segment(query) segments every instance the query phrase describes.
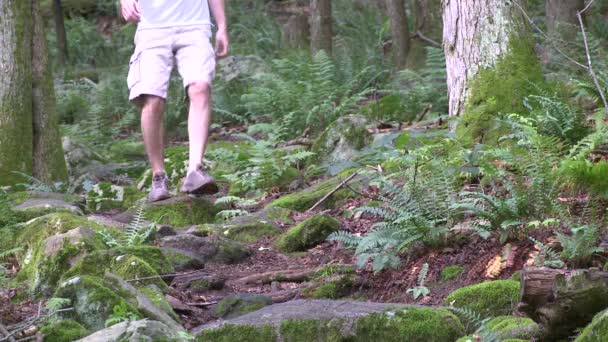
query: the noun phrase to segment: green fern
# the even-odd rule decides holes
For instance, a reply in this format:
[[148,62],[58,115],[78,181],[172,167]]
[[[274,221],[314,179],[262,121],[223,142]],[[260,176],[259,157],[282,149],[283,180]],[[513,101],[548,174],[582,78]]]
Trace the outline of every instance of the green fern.
[[534,258],[534,262],[535,266],[544,266],[554,268],[563,268],[564,264],[560,259],[560,255],[556,252],[550,247],[543,243],[531,237],[528,238],[533,242],[539,247],[540,251]]
[[464,321],[470,324],[475,328],[476,328],[475,335],[479,336],[481,341],[486,342],[498,342],[502,339],[493,331],[488,327],[488,323],[493,317],[488,317],[484,318],[477,312],[471,309],[465,307],[461,308],[459,307],[449,306],[448,309],[464,319]]
[[426,280],[427,274],[428,276],[429,267],[428,263],[424,263],[421,267],[418,278],[417,285],[416,287],[408,289],[406,292],[408,293],[412,293],[414,300],[416,300],[421,296],[426,297],[431,291],[424,285]]
[[111,248],[129,246],[137,246],[145,244],[156,231],[156,223],[148,223],[145,221],[146,205],[146,200],[145,198],[138,201],[135,207],[135,212],[134,216],[124,231],[118,239],[107,231],[103,230],[99,231],[98,233],[106,245]]
[[570,228],[570,235],[557,232],[557,240],[562,247],[561,258],[571,266],[576,268],[580,268],[588,266],[591,260],[591,257],[595,254],[604,252],[604,248],[598,246],[600,237],[598,227],[594,225],[584,225]]

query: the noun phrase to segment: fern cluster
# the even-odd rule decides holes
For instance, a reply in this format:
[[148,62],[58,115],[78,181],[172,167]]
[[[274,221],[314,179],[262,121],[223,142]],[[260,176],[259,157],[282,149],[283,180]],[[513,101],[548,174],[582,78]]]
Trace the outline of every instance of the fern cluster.
[[133,218],[126,228],[123,234],[118,239],[106,231],[100,231],[99,233],[107,246],[111,248],[117,247],[134,246],[144,245],[156,231],[156,223],[149,223],[145,221],[146,207],[146,200],[145,198],[138,201],[135,208],[135,214]]
[[596,225],[591,224],[587,225],[583,225],[570,228],[570,235],[558,232],[557,235],[557,240],[562,247],[561,258],[574,268],[579,268],[589,266],[591,258],[594,254],[603,252],[604,248],[598,246],[600,237],[599,233],[599,229]]

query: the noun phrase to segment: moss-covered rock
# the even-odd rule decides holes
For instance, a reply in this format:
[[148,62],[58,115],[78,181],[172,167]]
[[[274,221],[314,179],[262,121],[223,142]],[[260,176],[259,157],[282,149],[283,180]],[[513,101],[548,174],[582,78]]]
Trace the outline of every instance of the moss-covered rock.
[[15,241],[16,245],[20,246],[25,250],[20,256],[21,269],[18,275],[17,280],[27,281],[32,291],[47,295],[51,294],[62,275],[81,258],[85,255],[105,248],[105,244],[96,233],[102,228],[84,218],[65,213],[59,213],[37,218],[23,225],[21,230]]
[[210,223],[214,221],[216,214],[222,209],[207,199],[185,196],[181,196],[162,201],[149,204],[146,210],[146,219],[162,224],[167,224],[177,228],[186,228],[195,225]]
[[146,156],[145,148],[142,140],[119,140],[112,143],[109,148],[110,159],[117,162],[129,162],[134,160],[145,160]]
[[336,299],[341,298],[347,295],[351,290],[354,284],[354,277],[350,275],[344,275],[335,277],[326,281],[322,284],[313,288],[308,291],[308,297],[316,299]]
[[278,340],[278,335],[271,326],[266,326],[260,327],[244,325],[237,325],[227,324],[218,329],[203,331],[195,340],[199,342],[231,342],[235,341],[252,342],[270,342]]
[[312,148],[312,152],[316,154],[315,162],[325,165],[336,165],[343,164],[352,160],[357,156],[357,153],[372,141],[372,134],[366,129],[369,124],[369,119],[363,116],[350,115],[341,117],[329,125],[321,135],[315,142]]
[[104,286],[101,278],[86,276],[78,276],[80,277],[71,278],[61,283],[53,297],[70,299],[73,310],[60,313],[63,318],[75,320],[86,328],[96,331],[104,328],[106,320],[113,315],[115,307],[125,308],[125,310],[136,315],[141,316],[138,310],[132,306],[124,299],[113,291]]
[[446,267],[441,270],[441,280],[442,282],[446,282],[458,278],[464,271],[464,267],[460,265],[452,265]]
[[254,243],[263,238],[277,235],[281,233],[281,230],[269,222],[257,218],[253,216],[242,216],[234,220],[227,224],[221,225],[217,228],[220,228],[223,235],[234,240],[247,243]]
[[[302,212],[308,210],[322,198],[337,187],[340,183],[352,174],[351,170],[347,170],[334,177],[322,182],[318,183],[300,191],[283,196],[270,203],[267,207],[280,207]],[[348,189],[340,189],[334,193],[327,199],[323,203],[319,208],[333,208],[342,201],[357,196],[354,192]],[[363,177],[356,177],[349,182],[349,186],[357,188],[361,186]]]
[[251,250],[242,244],[219,236],[209,237],[200,237],[188,234],[166,237],[161,240],[161,248],[168,253],[172,251],[177,251],[198,259],[202,262],[213,262],[227,264],[237,263],[248,257],[251,254]]
[[487,282],[461,288],[448,295],[444,302],[447,305],[470,309],[477,313],[482,317],[495,317],[510,314],[519,300],[520,290],[520,286],[519,282],[508,280],[499,280],[495,281]]
[[64,199],[49,197],[51,198],[46,198],[28,197],[18,204],[12,207],[12,211],[16,214],[19,221],[23,222],[52,213],[70,213],[75,215],[82,216],[83,212],[78,203],[72,202]]
[[149,299],[150,299],[155,306],[160,309],[174,319],[174,320],[179,322],[180,319],[173,309],[171,305],[160,288],[153,284],[142,287],[138,290]]
[[488,321],[486,326],[492,331],[501,339],[515,339],[532,340],[540,337],[540,333],[541,333],[539,325],[531,319],[526,317],[503,316],[499,316]]
[[77,340],[90,334],[90,331],[85,328],[80,324],[73,320],[64,320],[45,326],[41,330],[41,332],[44,336],[44,341],[55,342],[72,342]]
[[248,294],[239,294],[231,296],[225,298],[219,302],[216,311],[217,315],[224,319],[232,319],[260,309],[261,308],[272,304],[273,302],[271,298],[262,295]]
[[585,327],[581,333],[575,340],[575,342],[597,342],[604,341],[608,340],[608,310],[605,310],[595,315],[591,323]]
[[177,272],[185,271],[186,270],[199,269],[203,268],[205,263],[205,259],[200,258],[190,253],[175,249],[171,248],[167,248],[163,250],[163,252],[167,259],[173,267]]
[[114,342],[132,342],[153,341],[166,342],[164,341],[179,342],[183,342],[187,340],[180,335],[181,330],[175,330],[161,322],[150,320],[140,320],[136,321],[129,321],[116,324],[86,337],[78,342],[89,342],[93,341]]
[[311,217],[294,227],[293,227],[276,239],[275,246],[280,250],[286,252],[291,252],[304,251],[309,248],[313,247],[319,243],[324,241],[330,234],[339,230],[340,228],[340,223],[335,219],[326,215],[316,215]]

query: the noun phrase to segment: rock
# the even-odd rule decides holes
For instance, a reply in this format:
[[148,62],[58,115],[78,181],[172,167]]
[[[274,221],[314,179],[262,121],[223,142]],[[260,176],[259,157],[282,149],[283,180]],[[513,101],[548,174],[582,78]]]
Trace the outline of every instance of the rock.
[[247,55],[245,56],[230,56],[218,62],[218,69],[217,78],[227,83],[231,82],[238,79],[242,79],[248,77],[261,73],[266,72],[268,69],[263,59],[255,55]]
[[455,279],[459,277],[464,271],[464,267],[460,265],[453,265],[445,267],[441,271],[441,281],[444,282],[450,281]]
[[326,129],[313,145],[312,152],[316,153],[316,161],[323,165],[335,167],[337,165],[343,165],[351,163],[358,155],[359,151],[372,142],[374,136],[367,130],[370,123],[368,118],[364,116],[350,115],[341,117],[329,125]]
[[16,205],[11,208],[17,215],[20,221],[27,221],[37,217],[52,213],[63,212],[71,213],[77,215],[83,215],[82,197],[51,193],[29,191],[25,192],[16,193],[11,196]]
[[171,248],[164,248],[163,253],[174,268],[176,272],[180,272],[188,270],[193,270],[200,269],[204,268],[205,263],[205,259],[196,256],[188,252]]
[[92,215],[88,215],[87,218],[88,220],[97,224],[100,225],[122,231],[126,228],[128,224],[123,222],[118,221],[108,216],[94,214]]
[[118,184],[127,185],[134,183],[146,169],[147,163],[144,161],[134,161],[132,160],[127,163],[110,163],[95,161],[88,165],[79,168],[77,172],[78,180],[82,181],[86,181],[94,183],[109,182]]
[[262,295],[252,294],[237,294],[225,298],[219,302],[216,311],[217,315],[224,319],[232,319],[258,310],[263,307],[274,304],[271,298]]
[[96,225],[85,218],[66,213],[55,213],[34,219],[24,223],[15,240],[16,245],[24,248],[24,253],[19,255],[21,269],[16,279],[22,281],[27,281],[32,291],[46,295],[51,294],[62,275],[87,254],[99,250],[107,248],[96,232],[102,230],[102,227]]
[[157,239],[161,239],[164,237],[177,235],[177,233],[174,228],[168,225],[162,225],[157,229],[156,233],[156,237]]
[[111,159],[115,161],[132,163],[134,160],[139,161],[146,161],[146,156],[145,147],[142,140],[119,140],[112,143],[109,148],[109,151],[111,155]]
[[146,208],[146,219],[157,223],[170,225],[178,229],[192,226],[202,224],[213,222],[216,215],[221,209],[208,199],[185,196],[171,198],[167,200],[148,204]]
[[87,276],[79,276],[67,280],[61,283],[53,297],[70,299],[72,310],[63,312],[59,316],[68,319],[72,319],[76,321],[86,328],[95,331],[105,328],[105,321],[112,316],[116,306],[124,311],[141,317],[141,313],[124,299],[116,293],[105,286],[100,278]]
[[245,340],[250,337],[249,341],[323,341],[344,340],[360,342],[375,341],[418,341],[451,342],[464,334],[464,328],[456,316],[445,309],[439,308],[410,306],[401,304],[316,300],[297,300],[290,302],[268,306],[259,310],[231,320],[216,322],[194,329],[198,336],[198,341],[230,341]]
[[167,302],[162,292],[157,287],[155,291],[154,285],[146,287],[143,293],[121,278],[110,273],[106,273],[104,277],[104,285],[118,293],[131,305],[146,317],[163,323],[175,331],[183,331],[183,329],[176,321],[178,317],[173,311],[171,307]]
[[520,291],[520,286],[519,282],[508,280],[498,280],[496,281],[486,282],[461,288],[456,290],[447,296],[448,297],[444,300],[444,304],[461,308],[466,308],[471,310],[483,317],[495,317],[510,314],[519,301]]
[[64,136],[62,139],[62,145],[69,172],[73,175],[82,174],[77,170],[93,161],[102,161],[105,159],[82,144],[78,143],[68,136]]
[[85,328],[77,322],[72,320],[63,320],[43,327],[40,332],[44,335],[44,341],[63,342],[71,342],[77,340],[90,334],[90,331]]
[[[536,341],[540,339],[541,335],[541,330],[539,325],[531,319],[526,317],[502,316],[491,319],[486,323],[485,328],[487,329],[496,336],[498,341],[511,341],[515,340],[526,341]],[[457,340],[457,342],[474,342],[479,340],[473,336],[466,336]]]
[[310,288],[307,292],[307,297],[315,299],[338,299],[343,297],[347,295],[352,289],[355,283],[353,275],[342,275],[334,277],[325,281],[321,284],[317,286]]
[[575,340],[575,342],[595,342],[604,341],[608,340],[608,309],[595,315],[591,323],[585,327],[581,333]]
[[[314,205],[322,198],[337,187],[345,179],[355,171],[347,170],[337,176],[316,184],[297,192],[282,196],[270,203],[267,207],[280,207],[303,212],[309,209]],[[321,204],[320,209],[333,208],[340,204],[341,201],[355,197],[355,193],[347,188],[342,188],[334,193]],[[349,182],[349,186],[361,191],[365,184],[363,176],[357,176]]]
[[291,252],[304,251],[316,245],[321,242],[325,241],[328,236],[332,233],[340,230],[340,223],[335,219],[326,215],[315,215],[292,228],[277,238],[275,245],[278,249],[284,252]]
[[180,235],[163,238],[160,243],[162,250],[168,252],[172,250],[176,250],[204,262],[214,262],[228,264],[238,263],[251,254],[250,250],[242,244],[219,237],[205,238],[192,235],[183,234]]
[[176,286],[179,290],[183,291],[188,290],[195,293],[201,293],[206,292],[210,290],[219,290],[223,289],[226,281],[226,278],[220,275],[215,274],[196,273],[192,274],[186,274],[181,276],[177,276],[173,281],[172,286]]
[[119,323],[79,340],[79,342],[124,342],[169,341],[175,341],[179,342],[186,341],[180,335],[178,331],[175,331],[161,322],[148,320],[139,320],[137,321],[130,321]]
[[165,291],[169,290],[167,284],[160,278],[156,276],[170,274],[175,271],[163,253],[159,248],[150,246],[137,246],[135,247],[121,247],[110,250],[97,251],[87,255],[75,265],[65,273],[64,278],[69,278],[82,275],[103,277],[107,271],[116,274],[127,280],[148,277],[153,277],[149,279],[133,282],[136,287],[141,288],[150,285],[155,285]]

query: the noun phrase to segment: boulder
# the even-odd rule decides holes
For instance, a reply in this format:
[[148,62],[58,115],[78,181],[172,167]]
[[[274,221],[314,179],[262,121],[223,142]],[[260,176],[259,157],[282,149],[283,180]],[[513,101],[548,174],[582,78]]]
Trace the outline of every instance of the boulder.
[[243,56],[230,56],[218,62],[218,71],[217,75],[218,79],[227,83],[255,75],[261,73],[266,72],[268,69],[263,59],[255,55],[247,55]]
[[25,191],[11,194],[10,198],[14,205],[11,209],[16,213],[19,221],[27,221],[37,217],[43,216],[50,213],[63,212],[71,213],[77,215],[83,215],[84,201],[83,197],[76,195],[68,195],[64,194],[34,191]]
[[493,317],[512,314],[511,313],[519,301],[520,291],[520,283],[512,280],[497,280],[464,287],[456,290],[448,295],[444,301],[445,305],[469,309],[483,317]]
[[197,256],[187,251],[171,248],[164,248],[163,253],[174,268],[176,272],[180,272],[188,270],[193,270],[200,269],[204,268],[205,263],[205,259]]
[[284,252],[291,252],[304,251],[326,240],[327,237],[332,233],[340,230],[340,223],[335,219],[327,215],[316,215],[309,218],[296,226],[291,228],[286,232],[279,236],[275,242],[275,247]]
[[139,320],[137,321],[130,321],[119,323],[105,329],[101,330],[78,341],[81,342],[124,342],[169,341],[175,341],[179,342],[186,341],[179,333],[161,322],[149,320]]
[[24,252],[19,255],[21,269],[17,277],[18,280],[27,281],[32,291],[46,295],[51,294],[62,275],[89,253],[107,248],[97,232],[103,229],[83,217],[65,213],[56,213],[37,218],[24,223],[15,240],[15,244],[24,248]]
[[173,281],[172,285],[182,291],[188,290],[195,293],[201,293],[206,292],[210,290],[220,290],[225,286],[226,278],[220,275],[214,274],[208,274],[205,272],[198,273],[186,274],[176,277]]
[[169,253],[177,251],[181,253],[197,259],[203,263],[210,262],[214,262],[226,264],[238,263],[250,255],[251,251],[245,246],[240,243],[223,238],[218,236],[214,237],[200,237],[188,234],[181,234],[181,235],[165,237],[161,240],[160,245],[165,253]]
[[146,210],[146,219],[157,223],[170,225],[176,229],[185,228],[195,225],[203,224],[213,222],[216,215],[221,209],[212,202],[206,199],[187,196],[180,196],[171,198],[167,200],[147,204]]
[[224,298],[219,302],[216,310],[216,314],[223,319],[232,319],[260,309],[266,306],[273,304],[273,300],[270,298],[263,295],[251,294],[237,294]]
[[73,175],[80,175],[81,173],[79,169],[89,164],[93,161],[102,161],[105,159],[98,154],[92,151],[91,149],[67,136],[62,137],[62,145],[69,172]]
[[604,341],[608,340],[608,309],[595,315],[591,323],[587,325],[581,333],[575,340],[575,342],[589,342]]
[[329,167],[352,164],[352,160],[356,159],[362,149],[373,141],[373,136],[368,130],[370,123],[369,119],[364,116],[351,115],[341,117],[329,125],[326,129],[314,144],[312,150],[316,155],[316,162]]
[[85,328],[77,322],[72,320],[62,320],[43,327],[40,332],[43,334],[45,341],[62,342],[71,342],[77,340],[90,334],[89,330]]
[[447,310],[440,308],[411,306],[400,304],[319,300],[296,300],[290,302],[268,306],[259,310],[231,320],[215,322],[193,329],[198,336],[197,341],[235,341],[239,340],[260,341],[315,341],[344,340],[360,342],[375,341],[417,341],[452,342],[464,334],[464,329],[457,317]]

